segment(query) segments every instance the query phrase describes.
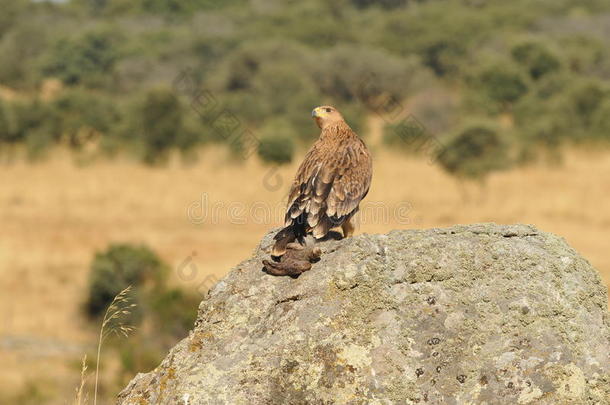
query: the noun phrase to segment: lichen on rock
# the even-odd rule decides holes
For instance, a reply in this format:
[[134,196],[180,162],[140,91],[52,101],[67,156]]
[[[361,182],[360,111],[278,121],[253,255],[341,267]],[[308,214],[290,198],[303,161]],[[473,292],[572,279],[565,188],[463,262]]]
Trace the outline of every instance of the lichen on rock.
[[273,232],[265,236],[251,258],[238,265],[207,294],[200,306],[197,322],[190,335],[174,347],[162,363],[152,372],[137,375],[119,396],[118,404],[417,404],[610,404],[610,318],[607,308],[607,294],[595,269],[561,238],[524,225],[479,224],[442,229],[393,231],[385,235],[364,235],[321,243],[322,259],[298,278],[276,277],[262,272],[261,260],[269,255]]

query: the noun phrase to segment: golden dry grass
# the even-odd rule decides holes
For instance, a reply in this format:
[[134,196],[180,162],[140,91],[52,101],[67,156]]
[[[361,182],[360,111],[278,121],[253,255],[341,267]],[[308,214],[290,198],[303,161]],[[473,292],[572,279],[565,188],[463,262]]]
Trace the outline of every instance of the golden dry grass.
[[[209,274],[221,275],[249,254],[264,233],[281,222],[281,202],[297,163],[281,168],[278,172],[285,182],[278,191],[263,187],[263,179],[270,169],[253,158],[241,163],[228,164],[225,149],[209,148],[203,152],[199,163],[189,167],[177,163],[161,169],[149,168],[130,161],[100,162],[77,169],[68,154],[58,153],[41,164],[17,163],[0,169],[0,291],[0,307],[3,313],[0,328],[1,391],[20,389],[28,379],[39,378],[56,387],[57,399],[51,403],[66,403],[78,384],[83,346],[95,342],[96,329],[87,325],[80,311],[80,305],[85,296],[89,264],[95,252],[117,241],[140,242],[148,244],[176,269],[194,252],[193,263],[198,271],[195,280],[185,281],[174,272],[174,283],[195,290]],[[471,200],[464,201],[459,185],[436,166],[421,159],[410,158],[374,147],[375,171],[372,188],[367,200],[369,207],[377,202],[385,204],[387,216],[374,218],[374,209],[364,210],[360,232],[377,233],[396,228],[427,228],[474,222],[529,223],[564,237],[600,271],[606,285],[610,284],[610,256],[607,239],[610,228],[610,153],[571,151],[561,166],[536,165],[490,176],[485,194],[471,189]],[[205,193],[210,211],[215,206],[218,215],[210,213],[201,224],[195,224],[187,217],[187,209]],[[267,221],[256,221],[247,212],[255,206],[259,220],[267,206],[273,213]],[[7,339],[21,343],[8,346]]]

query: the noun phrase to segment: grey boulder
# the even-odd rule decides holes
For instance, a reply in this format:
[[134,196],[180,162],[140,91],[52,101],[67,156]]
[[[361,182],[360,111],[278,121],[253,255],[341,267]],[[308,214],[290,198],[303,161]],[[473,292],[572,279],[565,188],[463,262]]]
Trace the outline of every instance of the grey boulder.
[[211,290],[200,305],[197,321],[189,336],[176,345],[158,367],[147,374],[138,374],[119,395],[118,404],[508,404],[610,404],[610,325],[606,290],[596,270],[561,238],[525,225],[480,224],[442,229],[393,231],[384,235],[364,235],[321,243],[322,259],[298,278],[272,276],[262,272],[261,260],[268,257],[272,234],[266,235],[252,256],[237,266]]

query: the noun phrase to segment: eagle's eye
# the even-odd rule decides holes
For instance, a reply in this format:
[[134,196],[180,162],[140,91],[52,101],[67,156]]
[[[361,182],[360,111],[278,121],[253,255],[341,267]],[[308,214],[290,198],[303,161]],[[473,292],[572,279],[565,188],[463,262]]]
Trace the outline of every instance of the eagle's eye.
[[325,108],[326,112],[330,113],[332,111],[331,108],[326,108],[326,110]]

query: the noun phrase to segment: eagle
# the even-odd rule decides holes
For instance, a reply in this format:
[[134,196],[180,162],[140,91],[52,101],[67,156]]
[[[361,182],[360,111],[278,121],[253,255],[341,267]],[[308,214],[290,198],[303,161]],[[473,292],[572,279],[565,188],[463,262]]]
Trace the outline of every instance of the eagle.
[[353,234],[355,227],[351,221],[359,208],[359,203],[368,193],[372,177],[372,159],[366,145],[350,127],[337,109],[331,106],[321,106],[313,109],[312,116],[321,131],[320,136],[305,156],[297,171],[289,193],[284,226],[274,237],[275,242],[271,254],[276,257],[281,257],[286,251],[286,246],[296,240],[303,241],[306,235],[311,234],[316,240],[325,237],[332,228],[342,227],[343,237],[348,237]]

